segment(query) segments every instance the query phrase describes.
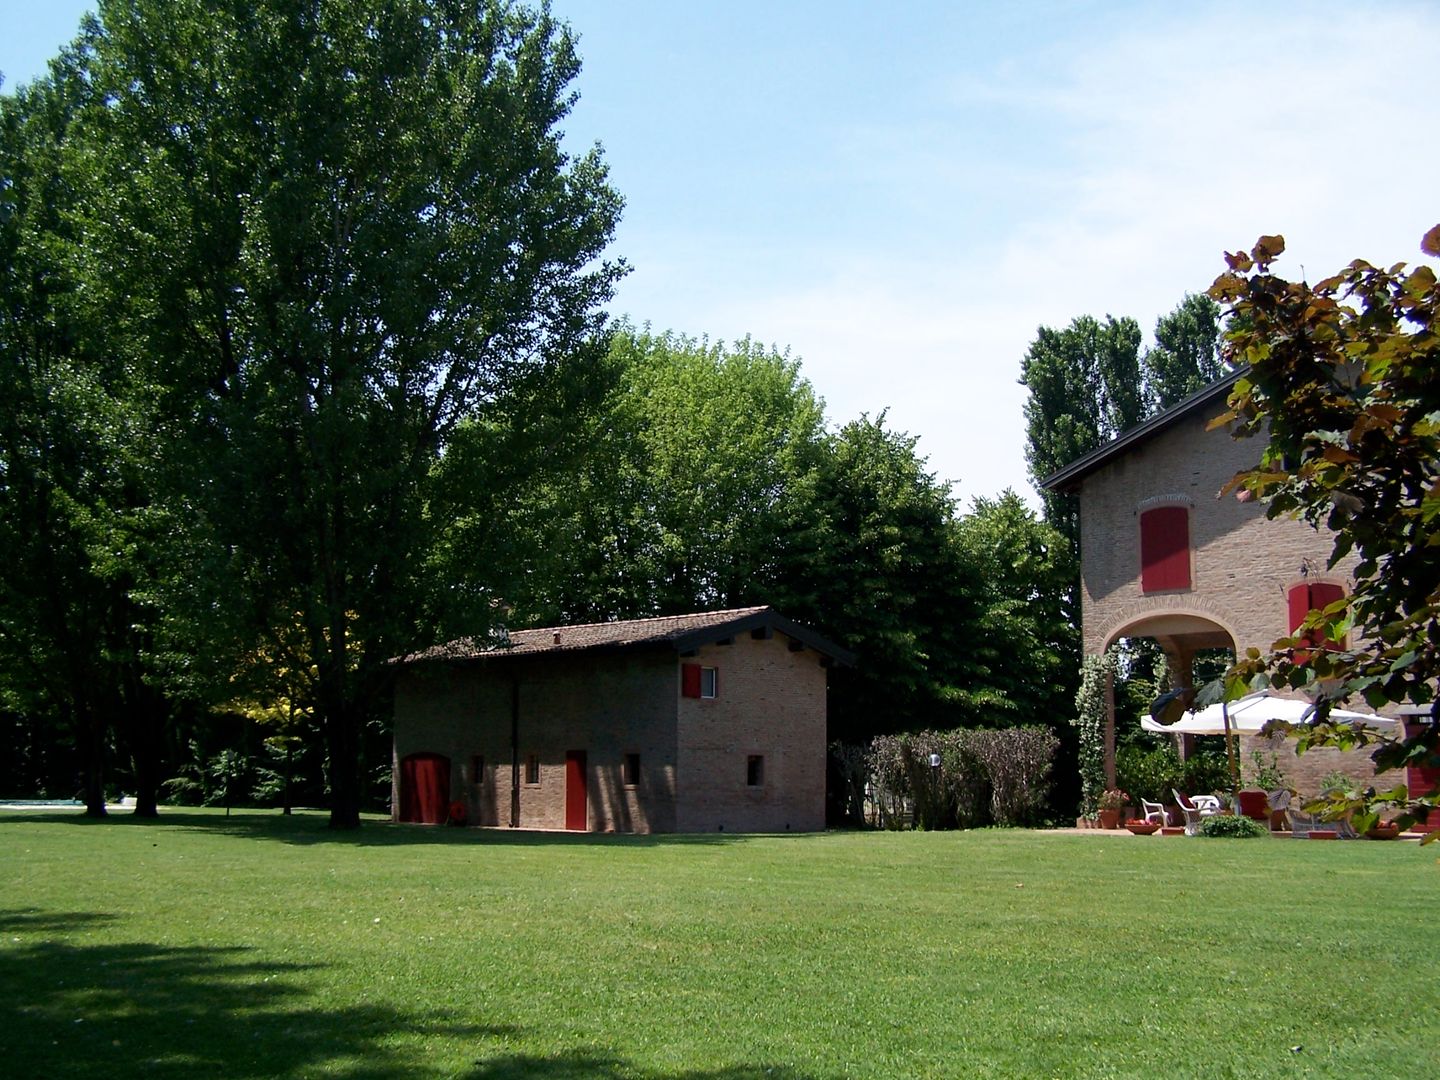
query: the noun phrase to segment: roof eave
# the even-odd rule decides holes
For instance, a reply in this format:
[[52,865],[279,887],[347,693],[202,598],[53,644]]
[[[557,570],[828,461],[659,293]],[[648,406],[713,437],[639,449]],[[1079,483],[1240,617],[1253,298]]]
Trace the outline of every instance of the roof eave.
[[1038,486],[1043,490],[1065,493],[1074,490],[1085,477],[1135,445],[1155,435],[1221,396],[1228,397],[1228,391],[1247,369],[1241,368],[1189,396],[1168,409],[1135,426],[1109,442],[1091,451],[1039,481]]

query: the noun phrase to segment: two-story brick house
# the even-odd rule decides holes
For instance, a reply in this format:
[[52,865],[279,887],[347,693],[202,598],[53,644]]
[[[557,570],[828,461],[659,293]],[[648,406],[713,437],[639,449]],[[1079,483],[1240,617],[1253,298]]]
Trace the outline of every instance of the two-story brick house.
[[[1329,569],[1334,535],[1293,518],[1267,519],[1264,504],[1218,493],[1237,471],[1255,466],[1265,445],[1258,439],[1234,439],[1226,429],[1208,430],[1209,421],[1224,412],[1235,374],[1197,393],[1044,479],[1044,489],[1079,494],[1084,653],[1100,654],[1120,638],[1153,637],[1164,649],[1175,685],[1191,685],[1193,656],[1201,649],[1264,650],[1291,633],[1312,607],[1323,607],[1352,588],[1353,553]],[[1297,759],[1288,745],[1263,743],[1282,754],[1282,767],[1291,783],[1314,794],[1321,776],[1336,768],[1363,779],[1374,775],[1364,756],[1317,749]],[[1242,759],[1247,769],[1262,739],[1242,739]],[[1107,728],[1107,769],[1113,784],[1113,714]]]
[[492,638],[458,640],[402,659],[395,700],[393,814],[396,821],[445,821],[452,803],[460,802],[470,823],[531,828],[629,832],[804,831],[824,828],[827,667],[853,661],[849,653],[765,606],[688,615],[520,631]]

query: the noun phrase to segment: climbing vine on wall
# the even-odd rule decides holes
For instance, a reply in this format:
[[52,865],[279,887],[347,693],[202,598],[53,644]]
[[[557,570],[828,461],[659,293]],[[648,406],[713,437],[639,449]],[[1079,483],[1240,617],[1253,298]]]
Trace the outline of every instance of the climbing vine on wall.
[[1113,678],[1117,669],[1117,651],[1113,646],[1102,655],[1086,655],[1082,662],[1080,688],[1076,696],[1077,714],[1074,722],[1079,732],[1079,767],[1082,789],[1081,813],[1087,817],[1094,816],[1098,808],[1099,795],[1106,787],[1104,760],[1104,737],[1106,718],[1106,690],[1107,676]]

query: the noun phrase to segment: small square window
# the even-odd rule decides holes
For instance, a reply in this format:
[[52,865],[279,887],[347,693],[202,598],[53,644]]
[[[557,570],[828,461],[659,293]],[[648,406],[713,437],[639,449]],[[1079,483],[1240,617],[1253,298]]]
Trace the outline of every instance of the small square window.
[[640,771],[640,755],[636,753],[626,753],[623,758],[622,771],[622,782],[625,787],[637,787],[639,783]]
[[540,772],[538,755],[534,754],[529,754],[526,760],[525,771],[525,784],[538,785],[540,782]]
[[749,755],[747,759],[746,774],[746,782],[748,787],[759,787],[764,785],[764,755]]
[[718,672],[716,668],[710,667],[701,668],[700,698],[713,699],[717,697],[718,685]]

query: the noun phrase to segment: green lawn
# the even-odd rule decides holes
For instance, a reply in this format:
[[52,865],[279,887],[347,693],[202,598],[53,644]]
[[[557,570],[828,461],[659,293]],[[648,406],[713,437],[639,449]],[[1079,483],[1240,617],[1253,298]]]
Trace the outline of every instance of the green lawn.
[[1089,837],[1023,832],[756,837],[604,838],[367,825],[357,835],[330,835],[319,816],[182,812],[148,823],[29,813],[0,818],[0,1074],[19,1077],[463,1077],[822,1078],[860,1076],[1415,1077],[1432,1075],[1440,1052],[1440,940],[1434,932],[1440,850],[1399,843]]

